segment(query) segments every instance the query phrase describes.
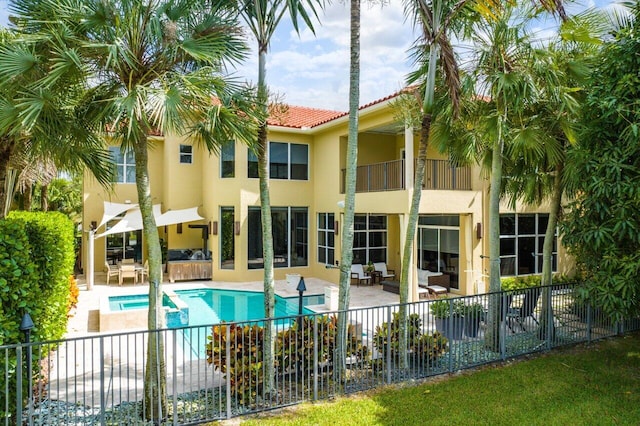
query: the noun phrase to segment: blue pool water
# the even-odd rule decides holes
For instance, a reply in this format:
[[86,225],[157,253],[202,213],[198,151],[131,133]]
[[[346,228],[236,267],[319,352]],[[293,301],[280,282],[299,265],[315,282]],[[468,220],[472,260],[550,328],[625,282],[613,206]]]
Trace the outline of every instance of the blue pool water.
[[[264,318],[264,297],[262,292],[256,292],[213,289],[176,290],[175,292],[188,306],[188,324],[179,324],[193,326],[215,324],[223,321],[228,322],[258,320]],[[148,305],[148,297],[145,293],[140,295],[118,296],[109,296],[109,306],[112,311],[123,311],[133,309],[146,309]],[[284,317],[298,315],[298,297],[285,298],[275,295],[275,317]],[[303,296],[303,306],[324,304],[324,296],[320,295]],[[162,303],[166,306],[176,308],[165,294]],[[312,312],[304,308],[303,313],[308,314]]]

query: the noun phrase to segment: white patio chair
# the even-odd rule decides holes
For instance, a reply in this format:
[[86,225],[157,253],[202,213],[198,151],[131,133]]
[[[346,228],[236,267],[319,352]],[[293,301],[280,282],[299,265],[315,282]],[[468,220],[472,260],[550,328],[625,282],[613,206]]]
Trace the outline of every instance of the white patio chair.
[[373,262],[374,270],[378,272],[380,277],[380,281],[389,279],[392,280],[395,278],[395,271],[392,269],[387,269],[387,267],[386,263],[382,262]]
[[362,264],[352,264],[351,269],[351,281],[356,280],[358,287],[360,283],[370,284],[372,277],[365,274]]
[[107,285],[109,285],[110,277],[114,276],[119,276],[119,271],[118,267],[114,265],[110,265],[107,261],[105,261],[106,273],[106,281]]
[[135,264],[122,264],[119,268],[119,285],[121,286],[125,278],[133,278],[135,284],[137,284],[138,270],[137,272]]

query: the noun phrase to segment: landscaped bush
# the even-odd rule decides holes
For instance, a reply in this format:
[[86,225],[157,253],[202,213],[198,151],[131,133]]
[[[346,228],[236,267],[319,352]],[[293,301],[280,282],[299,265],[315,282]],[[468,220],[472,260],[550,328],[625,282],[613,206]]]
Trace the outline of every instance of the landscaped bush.
[[[248,405],[255,403],[263,384],[263,349],[264,329],[257,325],[220,324],[213,326],[212,333],[206,346],[207,362],[216,366],[223,374],[228,375],[231,383],[231,394],[238,398],[241,404]],[[302,323],[302,332],[299,331],[297,322],[287,329],[281,331],[276,335],[275,352],[275,366],[277,374],[282,375],[302,369],[306,372],[313,370],[314,352],[314,326],[317,333],[317,361],[321,368],[329,368],[333,366],[336,344],[337,316],[317,316],[315,321],[313,317],[304,317]],[[366,359],[367,349],[356,334],[356,329],[352,324],[348,325],[347,356],[354,356],[360,360]],[[227,348],[230,354],[228,370],[227,368]],[[227,339],[227,329],[229,329],[229,339]]]
[[[323,366],[332,367],[334,363],[334,357],[336,346],[336,336],[338,320],[337,316],[316,316],[314,320],[312,316],[302,318],[302,331],[299,330],[297,321],[291,328],[278,333],[276,343],[276,367],[280,375],[295,368],[301,368],[305,373],[313,370],[314,351],[317,350],[318,363]],[[356,331],[356,327],[352,324],[347,324],[347,344],[346,353],[347,357],[356,357],[357,361],[366,360],[368,353],[367,347],[362,345],[361,340]],[[317,333],[317,349],[314,345],[314,333]]]
[[[0,345],[14,344],[24,342],[24,334],[19,328],[23,313],[30,313],[35,325],[31,333],[31,341],[55,340],[61,338],[66,330],[70,291],[70,277],[73,271],[74,258],[73,241],[73,226],[70,220],[60,213],[13,213],[7,218],[0,221]],[[0,375],[4,381],[0,391],[0,415],[9,419],[16,412],[16,369],[18,364],[13,351],[8,351],[7,359],[0,364]],[[27,381],[27,367],[23,366],[23,399],[26,399]],[[32,367],[34,380],[38,380],[39,366],[34,356]]]
[[[423,365],[429,365],[447,350],[447,339],[437,332],[432,335],[422,333],[421,319],[418,314],[410,314],[407,318],[407,337],[408,353]],[[393,317],[391,324],[386,322],[376,327],[373,338],[374,345],[383,358],[376,363],[384,362],[387,352],[388,346],[391,353],[392,360],[397,363],[399,359],[400,352],[399,333],[400,318],[397,312],[392,315]]]

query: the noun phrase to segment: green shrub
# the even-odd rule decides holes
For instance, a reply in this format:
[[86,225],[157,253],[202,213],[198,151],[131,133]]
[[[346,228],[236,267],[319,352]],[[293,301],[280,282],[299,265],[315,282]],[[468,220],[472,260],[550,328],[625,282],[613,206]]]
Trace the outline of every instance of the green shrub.
[[[418,314],[410,314],[407,319],[407,337],[408,353],[416,359],[419,363],[427,365],[433,362],[447,350],[447,339],[437,332],[432,335],[426,334],[422,334],[422,322]],[[383,355],[383,359],[377,363],[384,362],[388,350],[390,351],[393,361],[398,363],[400,352],[400,344],[399,340],[400,324],[400,320],[399,313],[395,312],[393,316],[391,324],[386,322],[376,327],[373,338],[374,347]],[[448,305],[447,301],[443,300],[441,301]]]
[[518,276],[501,278],[501,287],[503,291],[508,291],[525,289],[542,285],[541,284],[541,275],[526,275],[522,276]]
[[[443,319],[448,318],[453,310],[453,316],[464,316],[465,310],[466,308],[463,300],[461,300],[458,298],[450,298],[444,297],[430,303],[429,307],[432,314],[434,318],[438,318]],[[453,303],[453,307],[449,306]]]
[[[207,362],[216,366],[223,374],[228,375],[231,383],[231,393],[244,405],[250,405],[256,402],[264,381],[263,372],[263,357],[264,329],[257,325],[220,324],[212,327],[212,333],[206,346]],[[282,375],[301,369],[307,373],[313,369],[315,342],[317,342],[317,361],[319,365],[333,366],[336,346],[337,316],[317,316],[315,321],[313,317],[304,317],[302,323],[302,331],[299,333],[297,321],[290,327],[277,333],[275,345],[275,366],[277,374]],[[347,330],[347,356],[354,356],[360,360],[365,360],[368,354],[367,346],[363,346],[354,326],[349,324]],[[227,346],[230,352],[229,369],[227,371]],[[317,326],[317,334],[314,341],[314,320]],[[229,340],[225,337],[229,328]]]
[[[301,368],[305,373],[313,370],[314,344],[314,326],[317,331],[317,348],[318,364],[333,366],[336,349],[336,333],[339,319],[335,316],[316,316],[302,317],[302,332],[299,331],[297,322],[291,327],[278,333],[276,343],[276,367],[280,375],[295,368]],[[347,341],[346,356],[355,357],[359,361],[366,360],[368,353],[367,347],[362,345],[361,339],[357,332],[356,327],[352,324],[347,324]]]

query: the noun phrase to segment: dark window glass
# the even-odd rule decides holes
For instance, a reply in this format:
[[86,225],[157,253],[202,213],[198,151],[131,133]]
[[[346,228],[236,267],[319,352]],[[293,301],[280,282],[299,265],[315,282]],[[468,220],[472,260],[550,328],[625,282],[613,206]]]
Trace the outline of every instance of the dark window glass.
[[501,256],[508,255],[515,255],[515,243],[516,239],[514,238],[501,238],[500,241],[500,252]]
[[193,160],[193,147],[190,145],[183,145],[181,144],[179,148],[180,152],[180,163],[185,164],[192,164]]
[[308,145],[300,144],[290,144],[291,154],[291,166],[290,178],[293,180],[308,180]]
[[221,269],[234,269],[235,261],[235,241],[234,224],[235,220],[234,209],[233,207],[221,207],[220,232],[221,244],[220,251]]
[[258,168],[258,161],[257,157],[255,153],[252,149],[249,149],[248,152],[248,178],[257,178],[259,177]]
[[269,156],[270,164],[270,179],[288,179],[288,144],[284,143],[272,142],[270,144],[270,152]]
[[518,223],[518,235],[532,235],[536,234],[536,228],[535,230],[536,220],[535,215],[517,215]]
[[230,141],[223,145],[221,151],[221,178],[233,178],[235,175],[235,141]]
[[515,215],[500,215],[500,235],[515,235],[516,231],[515,226]]

